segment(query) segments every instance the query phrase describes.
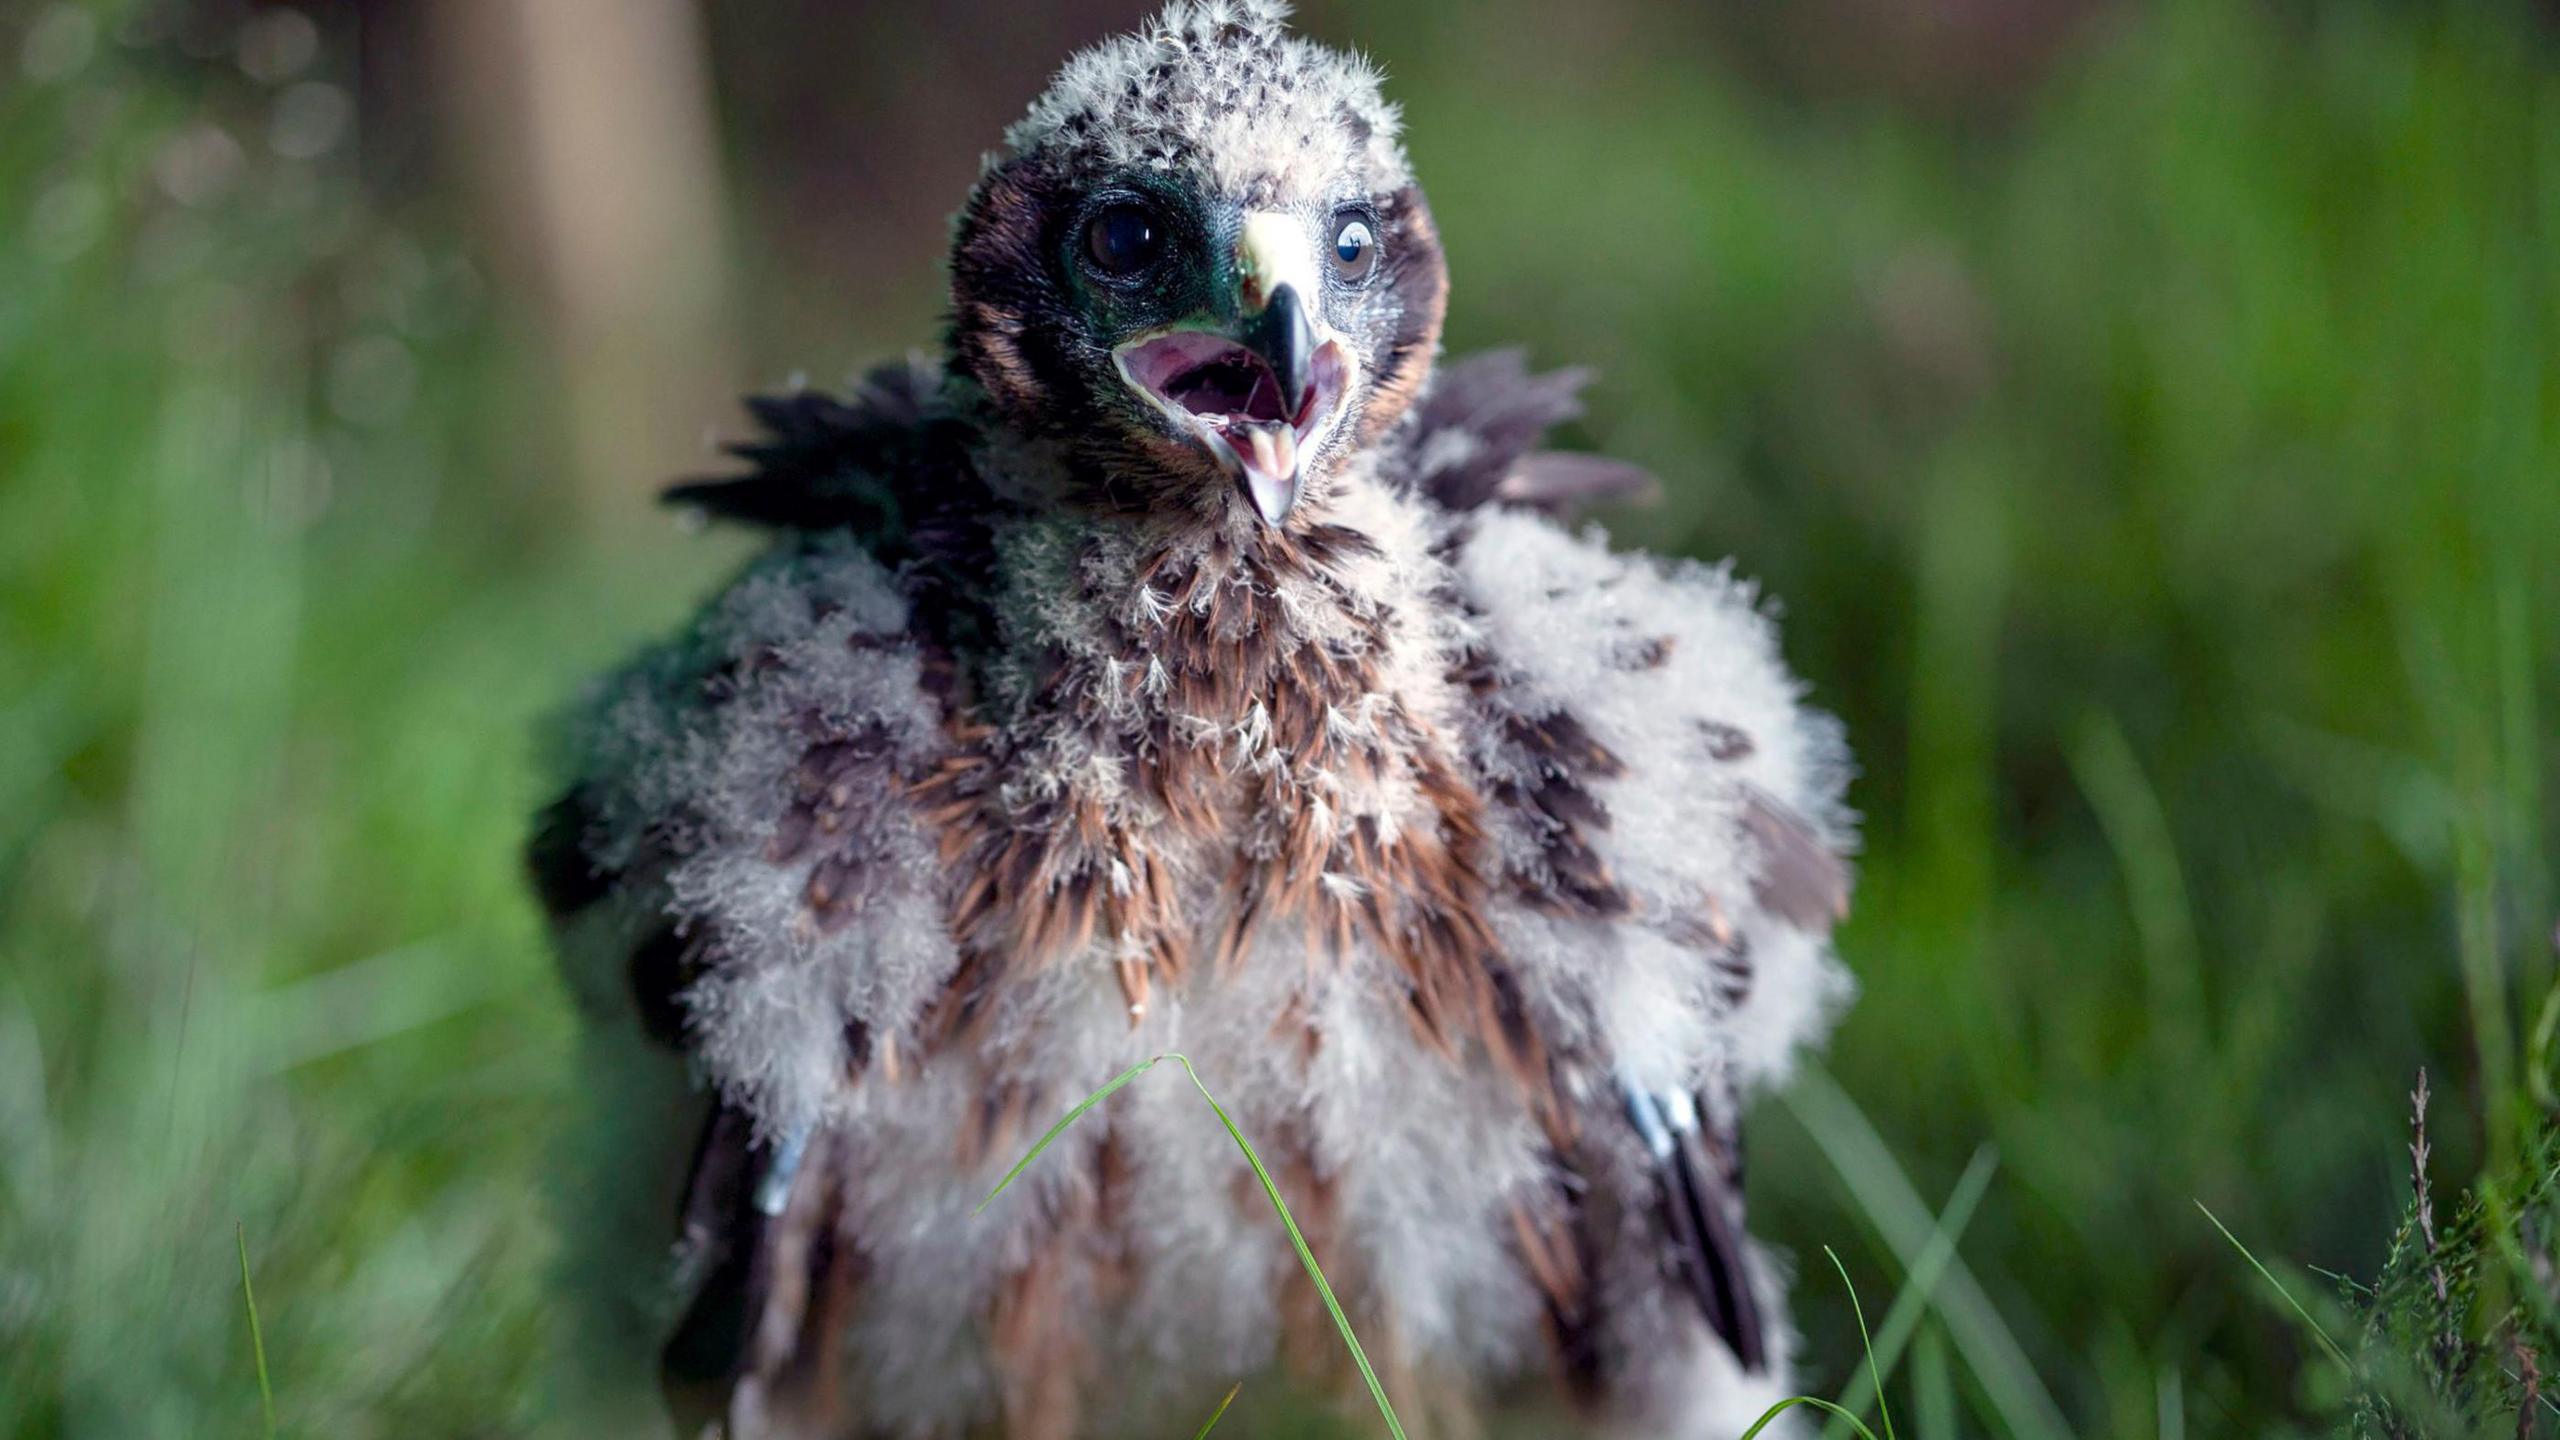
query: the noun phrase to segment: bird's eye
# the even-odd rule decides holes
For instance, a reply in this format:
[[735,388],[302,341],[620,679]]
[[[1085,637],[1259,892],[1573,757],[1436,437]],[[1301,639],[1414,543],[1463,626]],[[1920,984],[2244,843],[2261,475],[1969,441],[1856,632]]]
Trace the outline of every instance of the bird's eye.
[[1102,210],[1089,221],[1085,236],[1085,249],[1090,262],[1102,273],[1114,276],[1129,276],[1152,264],[1164,248],[1165,228],[1145,209],[1133,203],[1117,203]]
[[1365,282],[1374,272],[1378,262],[1379,246],[1372,223],[1364,213],[1352,211],[1337,215],[1337,227],[1332,247],[1333,263],[1337,274],[1346,282],[1356,285]]

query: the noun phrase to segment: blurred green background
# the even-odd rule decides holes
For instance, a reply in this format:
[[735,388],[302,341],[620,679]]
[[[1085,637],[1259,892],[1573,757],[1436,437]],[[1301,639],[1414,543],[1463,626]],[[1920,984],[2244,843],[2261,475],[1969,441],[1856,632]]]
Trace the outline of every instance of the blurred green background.
[[[1878,1319],[1915,1269],[1938,1276],[1891,1384],[1904,1434],[2262,1436],[2329,1431],[2343,1382],[2196,1202],[2295,1283],[2374,1272],[2408,1191],[2405,1091],[2430,1066],[2440,1182],[2504,1166],[2548,1105],[2560,659],[2560,13],[2516,3],[2210,3],[2206,0],[1809,0],[1789,6],[1326,2],[1305,23],[1384,62],[1452,256],[1452,350],[1509,343],[1602,372],[1574,441],[1628,455],[1666,478],[1662,504],[1607,517],[1622,542],[1739,560],[1786,601],[1792,659],[1851,727],[1868,848],[1845,950],[1864,991],[1817,1073],[1755,1115],[1754,1222],[1797,1254],[1811,1388],[1850,1381],[1858,1336],[1828,1243]],[[735,536],[681,536],[646,503],[658,482],[707,468],[734,391],[838,374],[935,340],[944,224],[999,130],[1070,48],[1143,14],[1141,4],[831,6],[816,0],[426,0],[333,7],[0,1],[0,1437],[263,1434],[240,1271],[245,1243],[284,1435],[578,1434],[547,1406],[549,1159],[572,1086],[568,1018],[514,856],[542,783],[534,730],[583,677],[674,620],[743,552]],[[1952,1267],[1918,1253],[1950,1195],[1963,1226]]]

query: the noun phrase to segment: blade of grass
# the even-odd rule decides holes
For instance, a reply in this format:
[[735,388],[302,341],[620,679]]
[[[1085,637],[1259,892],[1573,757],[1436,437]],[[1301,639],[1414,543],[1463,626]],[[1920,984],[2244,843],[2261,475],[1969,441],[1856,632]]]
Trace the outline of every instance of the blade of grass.
[[2118,862],[2144,959],[2153,1039],[2161,1048],[2162,1074],[2176,1075],[2209,1045],[2195,920],[2166,807],[2115,717],[2100,711],[2083,720],[2070,753],[2071,770]]
[[1959,1440],[1956,1418],[1957,1404],[1943,1329],[1933,1325],[1922,1327],[1912,1349],[1912,1381],[1916,1410],[1917,1440]]
[[1243,1382],[1238,1380],[1230,1389],[1217,1405],[1208,1419],[1195,1435],[1195,1440],[1205,1440],[1240,1393]]
[[2560,1108],[2560,1093],[2555,1092],[2552,1082],[2552,1069],[2556,1038],[2560,1038],[2560,982],[2555,982],[2547,991],[2529,1039],[2526,1080],[2529,1092],[2536,1103],[2546,1109]]
[[1739,1436],[1737,1440],[1752,1440],[1786,1411],[1799,1406],[1810,1406],[1848,1421],[1863,1440],[1878,1440],[1874,1433],[1861,1421],[1850,1415],[1832,1402],[1809,1396],[1794,1396],[1773,1405]]
[[278,1435],[269,1373],[261,1326],[252,1283],[249,1257],[245,1237],[245,1223],[234,1222],[244,1299],[250,1331],[266,1436],[272,1440]]
[[980,1214],[1037,1160],[1039,1156],[1077,1120],[1118,1090],[1165,1059],[1165,1055],[1159,1055],[1133,1065],[1072,1108],[1044,1134],[972,1211],[973,1217]]
[[2158,1440],[2185,1440],[2185,1406],[2183,1377],[2174,1368],[2162,1367],[2155,1376],[2155,1411]]
[[1017,1179],[1068,1127],[1126,1084],[1165,1060],[1180,1064],[1246,1160],[1283,1225],[1297,1255],[1334,1322],[1346,1348],[1360,1372],[1393,1439],[1405,1440],[1405,1432],[1376,1372],[1270,1173],[1228,1112],[1207,1087],[1188,1058],[1179,1052],[1165,1052],[1133,1065],[1071,1109],[1034,1144],[972,1213],[979,1213]]
[[[1835,1417],[1835,1423],[1844,1421],[1864,1440],[1878,1440],[1860,1417],[1837,1403],[1809,1396],[1800,1395],[1782,1400],[1769,1407],[1737,1440],[1751,1440],[1786,1411],[1801,1405],[1808,1405]],[[1857,1312],[1862,1344],[1872,1374],[1876,1375],[1878,1405],[1883,1403],[1881,1374],[1875,1370],[1874,1348],[1866,1327],[1861,1306],[1854,1286],[1836,1254],[1826,1245],[1824,1250],[1839,1274]],[[1892,1440],[1893,1432],[1888,1413],[1885,1418],[1887,1440]]]
[[2219,1219],[2199,1198],[2194,1202],[2197,1207],[2223,1236],[2294,1311],[2321,1341],[2324,1346],[2350,1376],[2355,1374],[2354,1364],[2327,1331],[2303,1304]]
[[[1931,1212],[1862,1111],[1821,1071],[1809,1067],[1780,1096],[1843,1180],[1869,1223],[1906,1268],[1915,1267],[1936,1227]],[[1933,1302],[1956,1349],[1979,1382],[1982,1394],[2008,1432],[2024,1440],[2068,1440],[2073,1432],[2002,1318],[1960,1257],[1950,1256]]]
[[[1880,1339],[1873,1348],[1887,1378],[1896,1371],[1902,1352],[1922,1323],[1938,1284],[1997,1168],[1996,1154],[1987,1145],[1979,1148],[1952,1192],[1925,1249],[1911,1267],[1878,1332]],[[1854,1377],[1844,1387],[1836,1403],[1863,1415],[1865,1409],[1856,1397]],[[1836,1420],[1825,1428],[1826,1440],[1842,1440],[1846,1433]]]
[[449,945],[440,938],[409,944],[258,992],[241,1024],[264,1033],[259,1048],[266,1068],[274,1074],[411,1032],[466,1010],[502,999],[509,988],[528,979],[496,968],[454,965]]
[[1888,1440],[1892,1440],[1894,1429],[1885,1395],[1882,1372],[1877,1364],[1874,1344],[1864,1317],[1862,1303],[1843,1263],[1827,1243],[1822,1249],[1848,1290],[1874,1387],[1877,1409]]
[[1180,1064],[1243,1154],[1283,1224],[1303,1266],[1320,1295],[1395,1440],[1404,1440],[1404,1431],[1365,1352],[1269,1172],[1222,1105],[1211,1094],[1187,1057],[1177,1052],[1167,1056]]

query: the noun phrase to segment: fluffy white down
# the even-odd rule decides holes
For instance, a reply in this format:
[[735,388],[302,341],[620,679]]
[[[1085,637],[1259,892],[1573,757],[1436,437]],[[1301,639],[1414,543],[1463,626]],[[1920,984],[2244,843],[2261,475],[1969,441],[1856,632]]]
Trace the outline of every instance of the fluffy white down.
[[[1315,966],[1295,929],[1267,926],[1231,975],[1164,989],[1134,1027],[1100,945],[1008,986],[977,1049],[913,1066],[915,1026],[956,965],[933,845],[890,777],[941,744],[913,653],[897,643],[908,615],[886,572],[848,542],[785,547],[753,568],[683,638],[624,673],[590,707],[583,771],[603,784],[598,857],[627,864],[671,828],[682,837],[662,890],[677,917],[727,937],[719,967],[690,994],[700,1070],[777,1134],[818,1122],[835,1138],[868,1268],[848,1350],[865,1414],[917,1433],[989,1419],[996,1403],[983,1320],[1011,1275],[1053,1243],[1051,1219],[1086,1199],[1095,1151],[1109,1136],[1127,1167],[1122,1239],[1136,1287],[1092,1340],[1116,1386],[1095,1401],[1135,1429],[1202,1396],[1153,1377],[1249,1375],[1278,1360],[1274,1305],[1296,1264],[1235,1149],[1177,1073],[1155,1073],[1093,1114],[985,1217],[969,1212],[1046,1120],[1139,1058],[1184,1050],[1258,1143],[1308,1156],[1331,1192],[1331,1228],[1317,1238],[1336,1281],[1383,1312],[1359,1317],[1374,1346],[1431,1373],[1495,1376],[1541,1365],[1542,1309],[1516,1260],[1509,1206],[1549,1194],[1543,1137],[1503,1082],[1417,1044],[1380,955]],[[1354,586],[1399,616],[1385,673],[1408,710],[1461,741],[1472,721],[1446,678],[1470,640],[1502,657],[1507,702],[1530,712],[1568,704],[1627,767],[1598,791],[1613,815],[1604,853],[1646,919],[1693,911],[1711,896],[1752,940],[1758,975],[1738,1010],[1716,1000],[1698,957],[1647,922],[1600,926],[1504,903],[1493,918],[1525,987],[1550,1021],[1656,1088],[1697,1087],[1719,1066],[1751,1083],[1775,1079],[1848,992],[1827,946],[1760,913],[1736,817],[1741,785],[1757,786],[1841,841],[1843,758],[1832,724],[1804,710],[1750,589],[1725,571],[1621,556],[1527,514],[1477,516],[1450,569],[1434,552],[1443,530],[1418,502],[1363,483],[1344,492],[1341,512],[1385,549]],[[775,865],[766,854],[815,718],[834,733],[874,727],[889,743],[856,809],[865,891],[851,923],[822,934],[805,916],[809,863]],[[1026,597],[1062,595],[1061,565],[1123,563],[1108,544],[1080,552],[1037,521],[1003,545],[1012,637],[1042,646],[1093,644],[1097,617]],[[1672,1315],[1646,1344],[1663,1356],[1662,1413],[1748,1421],[1785,1372],[1746,1381],[1694,1324]],[[847,1076],[843,1036],[854,1019],[911,1057],[903,1080]],[[986,1153],[964,1156],[957,1140],[1008,1087],[1022,1093],[1025,1128]],[[1224,861],[1201,855],[1182,867],[1204,934],[1217,923]],[[1702,741],[1701,721],[1749,734],[1751,754],[1718,761]],[[1273,1021],[1294,1005],[1322,1036],[1311,1060]],[[1622,649],[1667,635],[1675,643],[1658,667],[1629,668]],[[1062,768],[1030,783],[1074,784],[1094,766]],[[1432,595],[1442,586],[1466,597],[1471,621]],[[1398,796],[1343,801],[1397,810]]]
[[1379,70],[1362,56],[1325,47],[1287,32],[1288,6],[1275,0],[1177,0],[1135,31],[1097,44],[1071,58],[1025,116],[1006,133],[1006,150],[1015,156],[1046,148],[1085,148],[1110,167],[1196,165],[1228,193],[1241,194],[1262,183],[1293,192],[1319,179],[1357,171],[1389,190],[1409,180],[1409,167],[1398,141],[1399,111],[1382,96]]
[[[906,1028],[957,964],[938,893],[935,848],[887,778],[939,747],[939,719],[920,687],[917,657],[904,646],[855,644],[863,636],[895,640],[905,630],[908,608],[883,569],[846,537],[775,550],[708,607],[687,635],[618,676],[596,703],[584,743],[588,774],[605,778],[591,852],[606,865],[627,865],[658,844],[683,856],[656,877],[681,927],[716,930],[725,949],[708,977],[685,995],[703,1068],[773,1135],[851,1113],[866,1093],[844,1083],[844,1020],[874,1017],[887,1035]],[[848,842],[861,850],[854,920],[829,933],[810,923],[804,897],[814,859],[783,867],[766,858],[813,724],[843,735],[873,730],[889,742],[868,784],[856,785]]]
[[[1842,795],[1850,770],[1837,722],[1802,705],[1803,687],[1783,665],[1776,626],[1753,587],[1730,568],[1611,552],[1597,528],[1576,535],[1533,513],[1499,510],[1482,513],[1455,560],[1462,589],[1476,608],[1484,646],[1502,661],[1503,703],[1526,716],[1567,709],[1624,764],[1623,773],[1593,786],[1611,819],[1594,846],[1635,902],[1635,923],[1615,927],[1601,944],[1588,926],[1512,915],[1504,932],[1529,978],[1581,977],[1605,1047],[1622,1071],[1654,1090],[1697,1089],[1720,1064],[1748,1089],[1782,1081],[1797,1051],[1820,1038],[1853,988],[1824,936],[1809,935],[1765,913],[1752,893],[1758,859],[1739,828],[1743,797],[1754,788],[1802,818],[1829,847],[1846,850],[1852,837]],[[1747,941],[1754,973],[1748,994],[1732,1009],[1717,998],[1697,952],[1662,935],[1663,922],[1702,914],[1711,902]],[[1535,846],[1535,837],[1515,827],[1504,837],[1513,846]]]

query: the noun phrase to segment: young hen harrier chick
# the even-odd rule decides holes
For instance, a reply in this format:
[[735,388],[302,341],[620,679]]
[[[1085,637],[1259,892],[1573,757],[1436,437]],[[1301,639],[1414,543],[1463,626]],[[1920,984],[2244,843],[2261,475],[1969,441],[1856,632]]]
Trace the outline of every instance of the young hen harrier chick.
[[1290,35],[1270,0],[1199,0],[1071,60],[991,160],[957,224],[944,360],[881,372],[845,400],[807,392],[757,401],[746,475],[678,489],[681,503],[773,531],[772,547],[677,637],[601,684],[570,727],[574,782],[543,820],[531,859],[590,1025],[602,1163],[577,1192],[577,1249],[612,1301],[600,1348],[655,1365],[686,1436],[1187,1435],[1232,1379],[1279,1368],[1331,1387],[1346,1369],[1322,1310],[1234,1148],[1187,1085],[1136,1085],[1082,1123],[983,1219],[970,1210],[1047,1120],[1137,1059],[1189,1052],[1275,1169],[1395,1395],[1417,1413],[1557,1387],[1621,1434],[1729,1438],[1785,1390],[1789,1341],[1777,1273],[1744,1235],[1738,1111],[1819,1030],[1847,987],[1826,939],[1847,898],[1838,730],[1803,707],[1753,589],[1724,570],[1616,554],[1553,518],[1576,502],[1643,486],[1627,466],[1532,447],[1575,407],[1576,374],[1532,376],[1506,354],[1433,370],[1447,282],[1440,248],[1373,68]]

